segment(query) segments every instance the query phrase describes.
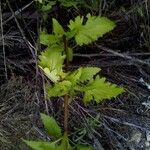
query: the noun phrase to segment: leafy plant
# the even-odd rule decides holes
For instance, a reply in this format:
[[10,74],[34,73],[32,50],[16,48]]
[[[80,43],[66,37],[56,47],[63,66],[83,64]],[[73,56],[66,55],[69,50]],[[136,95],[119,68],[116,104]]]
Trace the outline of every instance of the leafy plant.
[[[79,16],[69,22],[67,31],[62,27],[56,19],[52,18],[53,27],[53,31],[50,35],[45,31],[40,31],[40,43],[48,47],[39,55],[39,66],[43,71],[49,80],[49,82],[46,87],[47,94],[49,97],[53,97],[64,96],[64,134],[60,127],[57,123],[54,118],[43,114],[41,114],[42,121],[47,132],[50,135],[54,138],[54,142],[32,141],[25,141],[32,149],[37,150],[70,150],[75,149],[69,144],[68,133],[68,117],[69,113],[68,106],[69,100],[80,93],[82,93],[83,97],[83,102],[86,103],[91,101],[95,101],[99,103],[104,100],[114,98],[123,92],[123,88],[118,87],[118,86],[107,81],[105,77],[100,77],[99,73],[101,69],[97,67],[81,67],[77,69],[73,70],[69,70],[68,67],[73,58],[73,48],[69,45],[70,41],[75,41],[76,45],[81,46],[89,44],[95,41],[102,36],[108,32],[114,29],[115,23],[107,18],[106,17],[94,16],[87,14],[86,18]],[[76,147],[77,150],[92,150],[91,147],[77,144]],[[64,0],[58,0],[63,4],[67,1]],[[47,1],[47,2],[52,4],[53,1]],[[39,2],[43,4],[43,1],[38,0]]]
[[105,34],[110,31],[115,27],[115,23],[111,21],[107,18],[106,17],[92,16],[89,13],[87,16],[87,20],[85,24],[83,24],[83,17],[77,16],[73,22],[71,19],[69,26],[70,30],[76,34],[74,35],[76,43],[81,46],[81,45],[85,44],[85,45],[97,40],[98,38],[103,36]]

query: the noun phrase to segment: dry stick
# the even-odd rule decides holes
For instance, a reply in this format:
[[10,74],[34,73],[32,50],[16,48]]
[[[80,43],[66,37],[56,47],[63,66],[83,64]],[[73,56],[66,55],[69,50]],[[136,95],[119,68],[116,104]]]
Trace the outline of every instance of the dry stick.
[[148,0],[145,0],[146,13],[148,21],[148,26],[150,23],[149,16],[149,12],[148,9],[149,11],[148,4]]
[[[26,38],[25,34],[20,25],[12,8],[9,1],[7,0],[6,1],[10,10],[12,14],[12,16],[14,19],[17,25],[18,29],[19,29],[23,39],[28,47],[35,61],[36,69],[36,74],[37,76],[38,69],[38,65],[36,60],[37,54],[37,48],[34,47]],[[33,3],[29,3],[30,5]],[[37,77],[36,75],[36,79],[37,81]]]
[[1,6],[2,4],[0,0],[0,22],[1,26],[0,24],[1,32],[2,46],[3,53],[4,59],[3,57],[4,62],[5,76],[6,80],[8,80],[7,68],[6,59],[5,48],[5,44],[3,32],[3,24],[2,11],[2,7]]
[[146,65],[150,67],[150,62],[141,60],[134,57],[130,57],[132,56],[122,54],[108,48],[104,47],[100,45],[95,44],[97,48],[98,48],[104,51],[114,54],[116,56],[129,60],[132,62],[135,62],[142,65]]
[[36,60],[36,57],[32,49],[36,50],[36,49],[26,38],[25,34],[20,25],[17,19],[11,6],[9,1],[7,0],[6,1],[11,12],[14,19],[21,34],[23,39],[30,50],[31,53],[35,60]]
[[[75,53],[73,56],[78,57],[82,57],[89,58],[94,57],[107,56],[105,57],[110,56],[112,56],[119,57],[113,54],[108,54],[104,53],[106,54],[102,53],[98,53],[86,54]],[[122,55],[135,56],[150,56],[150,53],[133,53],[129,54],[125,53],[122,53]]]
[[[67,138],[68,136],[68,124],[69,110],[69,104],[68,106],[69,102],[69,96],[67,93],[64,97],[64,132],[65,130],[64,134]],[[65,66],[66,70],[68,70],[69,64],[69,58],[68,53],[69,55],[68,50],[68,45],[67,40],[65,34],[63,37],[64,47],[64,51],[66,55],[66,59]],[[65,150],[69,149],[68,148],[68,144],[66,140],[65,145]]]
[[69,96],[66,94],[64,97],[64,129],[67,134],[68,132],[68,119],[69,113],[68,106]]
[[11,16],[6,20],[3,22],[3,26],[4,25],[10,21],[10,20],[14,18],[14,14],[16,16],[20,14],[20,13],[26,9],[33,3],[34,3],[34,0],[32,1],[20,9],[14,12],[15,13],[11,15],[13,16]]

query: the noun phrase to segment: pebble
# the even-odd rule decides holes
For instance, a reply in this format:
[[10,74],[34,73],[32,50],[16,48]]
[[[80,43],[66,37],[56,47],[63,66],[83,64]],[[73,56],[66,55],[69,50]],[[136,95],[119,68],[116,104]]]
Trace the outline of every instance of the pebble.
[[149,143],[150,141],[150,131],[147,131],[146,134],[146,139]]
[[145,144],[146,147],[149,147],[150,146],[150,142],[146,141]]
[[134,131],[132,134],[130,141],[131,142],[135,142],[133,143],[137,144],[141,141],[142,135],[142,133],[138,131]]

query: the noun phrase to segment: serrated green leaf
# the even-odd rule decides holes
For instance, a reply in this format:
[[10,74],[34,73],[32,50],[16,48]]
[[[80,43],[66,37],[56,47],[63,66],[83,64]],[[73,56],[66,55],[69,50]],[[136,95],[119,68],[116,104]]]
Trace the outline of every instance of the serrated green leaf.
[[55,46],[49,47],[46,49],[45,50],[45,51],[40,54],[42,55],[39,55],[39,65],[44,68],[46,67],[50,69],[50,71],[54,70],[56,69],[60,71],[62,68],[62,67],[65,57],[66,56],[62,55],[63,48],[62,47],[58,45],[53,45]]
[[43,52],[39,56],[39,67],[40,65],[42,69],[50,79],[51,80],[54,82],[57,82],[61,77],[61,75],[65,75],[64,74],[62,70],[65,57],[65,55],[62,55],[62,47],[58,45],[54,45],[56,46],[49,47]]
[[70,30],[75,30],[77,34],[80,30],[81,27],[82,29],[83,24],[82,26],[83,22],[83,17],[77,16],[74,21],[72,20],[71,19],[68,26]]
[[58,0],[61,4],[62,6],[67,7],[72,7],[72,6],[76,8],[76,5],[80,2],[76,2],[75,0]]
[[57,138],[61,137],[62,136],[61,131],[61,130],[60,126],[59,126],[54,118],[44,114],[41,114],[41,118],[45,128],[48,134]]
[[39,35],[40,41],[41,44],[45,45],[50,46],[57,43],[57,40],[55,36],[51,34],[49,34],[45,31],[41,31]]
[[72,30],[67,32],[66,31],[66,35],[65,33],[67,40],[68,40],[72,39],[76,34],[76,30]]
[[97,74],[101,69],[97,67],[82,67],[78,68],[78,69],[71,72],[65,77],[65,79],[70,81],[73,85],[75,85],[80,82],[82,82],[93,79],[93,76]]
[[65,33],[64,29],[63,28],[56,19],[53,18],[52,20],[53,22],[53,31],[55,35],[56,36],[61,38]]
[[78,68],[78,69],[73,71],[67,75],[65,79],[70,81],[72,84],[72,85],[76,85],[79,81],[82,73],[82,68]]
[[67,81],[70,81],[72,85],[70,86],[72,86],[70,91],[69,91],[71,95],[75,95],[76,92],[79,91],[80,87],[80,84],[85,81],[87,81],[93,79],[93,76],[99,72],[100,70],[100,68],[96,67],[81,67],[77,69],[69,73],[68,72],[68,76],[67,74],[64,79]]
[[87,21],[83,26],[83,17],[79,17],[79,16],[75,18],[75,21],[73,21],[71,20],[69,25],[68,27],[70,28],[71,32],[74,31],[76,31],[75,38],[76,43],[81,46],[82,45],[91,43],[95,41],[100,37],[101,37],[105,34],[115,28],[115,23],[107,18],[106,17],[92,16],[89,13],[87,16]]
[[37,141],[30,141],[24,140],[25,143],[34,150],[56,150],[56,148],[55,143],[51,142]]
[[93,76],[97,74],[101,69],[97,67],[82,67],[82,72],[80,78],[80,82],[84,82],[85,81],[90,80],[94,77]]
[[92,150],[94,149],[90,146],[81,145],[77,145],[77,150]]
[[39,2],[41,5],[40,9],[42,10],[40,11],[46,12],[50,11],[52,8],[56,3],[56,1],[54,0],[38,0],[36,1],[40,1]]
[[120,94],[124,92],[123,88],[117,87],[117,85],[113,84],[112,84],[109,82],[104,81],[107,79],[103,78],[100,78],[98,75],[95,80],[92,80],[87,84],[82,87],[81,88],[81,89],[84,93],[84,102],[88,102],[94,99],[97,103],[98,103],[105,99],[109,99],[114,98]]
[[47,68],[41,68],[43,67],[39,66],[44,72],[47,77],[53,82],[55,83],[59,81],[60,77],[58,74],[57,70],[50,71],[50,69],[46,67]]
[[61,82],[59,82],[53,86],[51,86],[47,87],[47,92],[49,97],[50,97],[65,96],[63,95],[68,94],[71,89],[72,85],[73,84],[69,81],[65,80]]

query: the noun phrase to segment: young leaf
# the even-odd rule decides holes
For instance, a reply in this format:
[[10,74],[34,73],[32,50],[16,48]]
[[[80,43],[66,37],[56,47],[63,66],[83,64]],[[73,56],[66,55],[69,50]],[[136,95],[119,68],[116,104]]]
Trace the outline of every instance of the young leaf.
[[50,71],[50,69],[46,67],[47,68],[41,68],[43,67],[39,66],[44,72],[47,77],[53,82],[55,83],[59,81],[60,77],[58,74],[57,70]]
[[61,129],[57,123],[54,118],[44,114],[41,114],[41,118],[45,128],[49,135],[53,136],[57,138],[58,138],[62,136],[61,131]]
[[65,80],[61,82],[59,82],[53,86],[51,86],[47,87],[47,93],[49,97],[50,97],[65,96],[63,95],[68,94],[72,86],[72,83],[69,81]]
[[41,9],[43,12],[47,12],[52,9],[53,5],[57,4],[56,3],[55,1],[50,1],[52,2],[48,2],[48,4],[43,5]]
[[63,28],[56,19],[53,18],[52,20],[53,22],[53,30],[54,34],[58,37],[62,37],[65,33],[64,29]]
[[81,145],[77,145],[77,150],[92,150],[94,149],[89,146]]
[[38,1],[40,3],[40,7],[41,11],[46,12],[48,12],[50,9],[51,11],[51,9],[56,3],[56,1],[54,0],[35,0]]
[[62,47],[58,45],[54,45],[56,46],[48,47],[44,52],[43,51],[39,57],[39,67],[40,65],[42,69],[46,74],[53,82],[57,82],[60,78],[63,73],[62,69],[63,65],[63,64],[65,57],[66,56],[62,55]]
[[90,80],[94,77],[93,76],[97,74],[101,69],[97,67],[84,67],[83,66],[82,71],[80,78],[80,82],[84,82],[85,81]]
[[65,80],[70,81],[72,85],[71,86],[70,94],[73,95],[75,94],[75,91],[79,91],[80,87],[80,83],[85,82],[83,81],[88,81],[94,78],[92,77],[100,71],[100,68],[96,67],[81,67],[79,68],[78,69],[71,72],[66,75]]
[[67,75],[65,79],[70,81],[73,85],[75,85],[80,82],[84,82],[85,81],[90,80],[94,77],[93,76],[97,74],[101,69],[97,67],[82,67],[78,68],[79,69],[73,71]]
[[55,46],[48,47],[45,51],[40,54],[42,55],[39,55],[39,65],[43,67],[44,68],[46,67],[50,69],[51,72],[52,70],[56,69],[60,71],[62,68],[65,57],[66,56],[62,55],[62,47],[58,45],[53,45]]
[[78,68],[78,69],[73,71],[69,74],[67,75],[65,79],[70,81],[72,84],[72,85],[76,85],[79,81],[82,73],[82,68]]
[[48,46],[50,46],[57,43],[57,40],[55,36],[51,34],[49,34],[45,31],[41,31],[39,35],[41,45],[42,44]]
[[83,24],[82,26],[83,22],[83,17],[77,16],[74,21],[72,20],[71,19],[69,23],[70,23],[68,26],[71,31],[73,30],[77,31],[76,32],[77,35],[80,30],[81,27],[82,29]]
[[88,84],[84,85],[83,84],[83,88],[82,86],[81,89],[84,93],[84,102],[88,102],[94,99],[97,103],[101,102],[104,99],[110,99],[114,97],[114,98],[120,94],[124,92],[123,88],[117,87],[117,85],[113,84],[112,84],[109,82],[104,81],[107,79],[103,78],[100,78],[98,75],[95,80],[91,80]]
[[70,21],[69,27],[71,31],[69,32],[76,31],[75,38],[76,43],[81,46],[82,45],[86,45],[95,41],[100,37],[101,37],[105,34],[115,28],[115,23],[107,18],[105,17],[95,16],[91,16],[89,13],[87,16],[87,21],[83,26],[83,16],[81,19],[79,16],[75,18],[75,21]]
[[67,7],[72,7],[72,6],[76,8],[76,5],[80,2],[76,2],[75,0],[58,0],[61,4],[62,6]]
[[24,140],[25,143],[34,150],[56,150],[55,143],[51,142],[37,141],[30,141]]

